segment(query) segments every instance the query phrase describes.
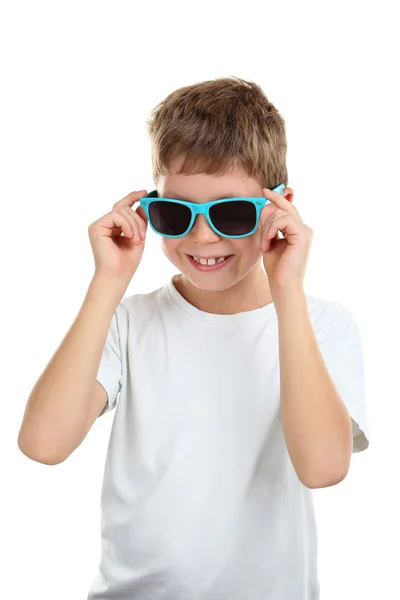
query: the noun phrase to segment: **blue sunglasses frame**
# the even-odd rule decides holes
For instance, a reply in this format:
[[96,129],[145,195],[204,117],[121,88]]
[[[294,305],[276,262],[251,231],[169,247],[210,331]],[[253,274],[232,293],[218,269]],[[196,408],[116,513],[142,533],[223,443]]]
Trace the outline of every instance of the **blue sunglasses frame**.
[[[220,236],[228,238],[241,238],[250,236],[257,230],[261,211],[264,206],[272,202],[264,197],[246,197],[230,198],[212,201],[201,204],[184,201],[170,198],[158,197],[158,192],[155,190],[140,199],[140,205],[145,211],[148,222],[155,233],[163,237],[174,238],[184,237],[190,230],[194,224],[195,218],[198,214],[203,214],[206,218],[208,223],[212,230]],[[225,202],[243,201],[243,200],[251,202],[254,204],[256,211],[256,220],[254,228],[248,233],[242,235],[230,236],[221,232],[215,227],[210,218],[209,211],[212,206]],[[169,235],[163,234],[156,230],[151,221],[149,213],[149,207],[153,201],[166,201],[181,204],[187,207],[191,210],[191,219],[188,227],[184,233],[177,235]],[[271,190],[281,194],[285,188],[285,184],[280,184]]]

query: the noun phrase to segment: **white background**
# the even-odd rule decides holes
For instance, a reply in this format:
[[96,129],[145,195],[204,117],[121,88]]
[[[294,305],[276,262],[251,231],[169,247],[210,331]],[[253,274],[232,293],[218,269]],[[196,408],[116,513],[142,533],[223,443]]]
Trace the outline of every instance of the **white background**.
[[[2,416],[0,424],[1,464],[1,598],[14,599],[68,600],[85,599],[100,559],[100,495],[105,457],[114,411],[96,421],[84,442],[62,465],[48,466],[34,462],[18,451],[17,438],[29,393],[77,315],[95,268],[87,231],[89,224],[111,210],[113,204],[133,190],[153,190],[150,150],[145,121],[153,107],[178,87],[224,76],[237,76],[257,82],[287,122],[289,186],[295,191],[294,202],[302,218],[315,231],[304,285],[307,293],[344,303],[353,313],[362,335],[366,373],[366,401],[371,431],[370,448],[353,456],[349,475],[339,485],[314,491],[319,537],[320,600],[393,598],[398,593],[399,485],[398,451],[399,389],[399,192],[397,183],[399,164],[398,21],[395,17],[395,2],[246,2],[242,3],[138,2],[2,2],[0,16],[1,94],[1,212]],[[146,293],[164,285],[176,270],[160,249],[161,238],[149,229],[143,259],[125,294]]]

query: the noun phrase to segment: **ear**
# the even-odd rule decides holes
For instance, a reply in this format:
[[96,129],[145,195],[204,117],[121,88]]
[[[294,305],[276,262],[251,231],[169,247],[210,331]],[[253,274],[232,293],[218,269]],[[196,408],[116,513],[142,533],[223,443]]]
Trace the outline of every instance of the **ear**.
[[286,187],[283,191],[282,195],[286,198],[285,199],[292,203],[293,203],[294,193],[293,189],[289,187]]

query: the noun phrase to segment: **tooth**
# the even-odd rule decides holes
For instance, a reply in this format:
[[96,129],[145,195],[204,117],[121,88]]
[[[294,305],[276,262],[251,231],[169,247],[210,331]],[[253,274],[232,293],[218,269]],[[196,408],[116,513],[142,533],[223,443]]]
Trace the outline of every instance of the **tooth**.
[[208,260],[206,259],[193,257],[196,261],[203,265],[207,265],[211,266],[217,264],[215,263],[220,263],[224,261],[226,257],[221,257],[209,259]]

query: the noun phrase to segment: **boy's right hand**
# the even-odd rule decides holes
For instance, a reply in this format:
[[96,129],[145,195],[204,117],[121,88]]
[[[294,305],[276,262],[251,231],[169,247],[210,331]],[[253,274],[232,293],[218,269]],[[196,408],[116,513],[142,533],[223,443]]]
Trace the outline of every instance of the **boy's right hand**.
[[[124,281],[128,284],[139,265],[143,253],[147,228],[147,220],[145,212],[139,205],[135,211],[130,207],[148,193],[145,189],[129,194],[124,198],[113,205],[113,210],[91,224],[88,229],[89,237],[95,261],[95,274],[111,276]],[[140,232],[144,232],[144,240],[140,239]]]

